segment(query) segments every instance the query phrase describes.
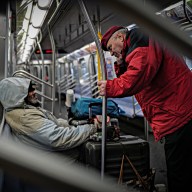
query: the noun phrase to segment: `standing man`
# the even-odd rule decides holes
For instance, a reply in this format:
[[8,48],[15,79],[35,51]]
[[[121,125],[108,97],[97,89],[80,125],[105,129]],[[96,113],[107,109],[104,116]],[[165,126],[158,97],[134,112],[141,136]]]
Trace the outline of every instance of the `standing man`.
[[116,57],[120,60],[124,60],[123,64],[127,67],[120,67],[121,65],[116,65],[115,68],[118,74],[117,78],[105,81],[103,80],[99,81],[98,84],[101,96],[112,97],[123,97],[135,95],[136,98],[142,109],[144,115],[150,124],[156,141],[158,141],[165,137],[165,152],[167,168],[168,186],[169,192],[177,192],[186,191],[190,186],[192,175],[192,99],[192,74],[181,56],[175,54],[169,50],[141,32],[139,28],[135,28],[129,31],[125,28],[121,26],[111,26],[104,35],[101,41],[102,50],[109,51],[111,55]]

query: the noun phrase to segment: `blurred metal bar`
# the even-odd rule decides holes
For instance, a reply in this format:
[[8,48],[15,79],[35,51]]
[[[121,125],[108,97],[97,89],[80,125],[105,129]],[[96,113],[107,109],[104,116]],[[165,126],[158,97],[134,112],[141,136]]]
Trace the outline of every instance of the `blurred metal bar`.
[[11,66],[8,66],[8,63],[11,61],[9,61],[10,41],[10,19],[9,19],[11,14],[10,11],[10,3],[9,0],[6,4],[6,27],[5,42],[5,60],[4,67],[5,65],[4,72],[4,77],[8,77],[8,71],[10,70],[7,68]]
[[[40,43],[42,39],[42,33],[40,28],[39,32],[40,36],[39,34],[39,39],[37,36],[37,44],[40,51],[40,53],[42,64],[42,80],[45,80],[45,68],[44,61],[44,57],[41,45]],[[43,83],[42,86],[41,90],[43,95],[45,94],[45,86]],[[41,98],[41,103],[42,103],[41,107],[44,108],[45,100],[44,102],[44,97]]]
[[51,65],[52,69],[52,82],[53,86],[52,91],[52,99],[53,97],[52,106],[52,113],[54,113],[55,99],[55,92],[56,88],[54,87],[56,87],[55,80],[55,76],[56,60],[56,47],[55,43],[54,38],[51,27],[51,23],[58,11],[63,2],[63,0],[62,0],[58,3],[57,1],[57,6],[55,10],[52,15],[47,24],[48,31],[51,44],[52,50],[52,67]]
[[144,130],[145,140],[148,141],[149,141],[149,124],[146,118],[144,118]]
[[33,80],[41,84],[43,83],[44,84],[50,87],[53,87],[53,85],[49,83],[48,83],[45,81],[40,79],[33,75],[29,73],[24,70],[17,70],[19,71],[15,71],[12,75],[13,76],[19,76],[29,78],[32,80]]
[[6,137],[1,136],[0,143],[0,167],[5,171],[17,177],[23,178],[24,181],[30,182],[46,188],[53,191],[59,191],[82,192],[111,192],[122,191],[121,188],[116,185],[109,182],[109,180],[105,180],[105,182],[101,182],[100,178],[98,174],[92,170],[88,170],[75,164],[72,164],[70,159],[65,158],[62,156],[52,154],[45,152],[29,147],[16,143],[11,140],[6,139]]
[[0,36],[0,39],[6,39],[6,37],[2,36]]
[[51,101],[52,101],[54,100],[50,97],[49,97],[42,93],[36,90],[36,93],[42,97],[47,99]]

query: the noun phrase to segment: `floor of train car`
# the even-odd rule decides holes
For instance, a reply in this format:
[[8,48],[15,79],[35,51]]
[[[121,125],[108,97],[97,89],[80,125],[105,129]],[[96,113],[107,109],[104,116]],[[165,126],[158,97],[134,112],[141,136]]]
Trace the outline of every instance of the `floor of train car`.
[[[155,142],[154,139],[153,134],[149,131],[148,141],[150,145],[150,166],[151,168],[155,168],[156,172],[155,177],[155,184],[162,184],[166,186],[167,185],[166,174],[166,168],[164,152],[164,144],[160,142]],[[120,128],[123,134],[128,134],[140,137],[140,138],[145,139],[144,128],[144,119],[141,117],[135,117],[134,119],[126,118],[122,117],[124,118],[119,118],[119,122]],[[55,116],[59,118],[60,117],[66,119],[67,117],[67,112],[64,101],[62,101],[61,104],[61,108],[59,107],[59,103],[57,102],[55,103],[55,107],[54,112]],[[44,105],[47,106],[47,104]]]

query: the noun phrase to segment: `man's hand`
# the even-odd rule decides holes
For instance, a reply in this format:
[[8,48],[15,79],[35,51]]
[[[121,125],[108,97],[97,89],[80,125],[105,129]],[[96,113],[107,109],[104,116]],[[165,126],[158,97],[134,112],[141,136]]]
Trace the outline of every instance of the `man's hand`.
[[117,65],[121,65],[123,63],[123,59],[121,58],[117,58],[115,62]]
[[99,88],[99,89],[100,93],[99,91],[100,96],[106,96],[106,85],[107,81],[105,80],[100,80],[102,81],[98,81],[97,84]]

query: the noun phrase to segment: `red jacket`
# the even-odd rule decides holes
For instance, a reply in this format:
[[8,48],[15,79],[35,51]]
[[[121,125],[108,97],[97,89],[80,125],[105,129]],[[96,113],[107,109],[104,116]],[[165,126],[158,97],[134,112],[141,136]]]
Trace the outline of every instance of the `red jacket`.
[[127,64],[127,68],[121,76],[112,80],[107,80],[106,91],[107,97],[122,97],[134,95],[140,105],[144,115],[152,127],[156,142],[166,135],[175,131],[192,119],[192,74],[182,58],[173,54],[164,48],[160,47],[158,43],[153,41],[138,31],[138,29],[134,29],[127,33],[127,39],[124,44],[123,57]]

